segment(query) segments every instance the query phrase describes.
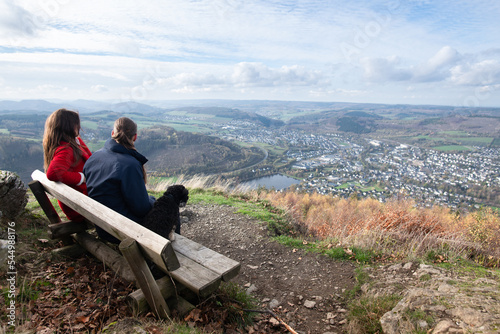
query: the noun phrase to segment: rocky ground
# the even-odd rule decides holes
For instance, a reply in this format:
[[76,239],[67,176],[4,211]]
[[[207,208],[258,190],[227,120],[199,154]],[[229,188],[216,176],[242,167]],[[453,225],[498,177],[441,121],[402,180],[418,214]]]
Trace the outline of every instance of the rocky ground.
[[[266,225],[243,215],[234,213],[235,209],[229,206],[209,205],[190,205],[183,214],[188,219],[182,226],[182,234],[241,263],[241,273],[233,280],[258,299],[262,310],[270,309],[289,326],[299,333],[344,333],[347,322],[343,293],[346,289],[352,289],[355,283],[354,274],[354,265],[349,262],[337,262],[325,257],[290,248],[270,240]],[[255,325],[255,332],[263,333],[267,332],[286,333],[289,331],[283,325],[271,318],[267,318],[263,323]]]

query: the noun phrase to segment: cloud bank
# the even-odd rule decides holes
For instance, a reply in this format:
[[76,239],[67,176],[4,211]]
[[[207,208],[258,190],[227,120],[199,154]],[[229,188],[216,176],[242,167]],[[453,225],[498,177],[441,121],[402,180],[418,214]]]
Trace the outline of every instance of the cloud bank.
[[48,98],[141,99],[171,99],[204,98],[349,101],[360,102],[463,105],[470,104],[500,106],[500,49],[498,44],[500,1],[446,0],[437,2],[410,0],[396,0],[377,2],[365,0],[354,3],[344,0],[307,0],[291,2],[226,0],[168,1],[153,0],[142,4],[131,0],[94,1],[50,0],[28,2],[17,0],[0,0],[0,99]]

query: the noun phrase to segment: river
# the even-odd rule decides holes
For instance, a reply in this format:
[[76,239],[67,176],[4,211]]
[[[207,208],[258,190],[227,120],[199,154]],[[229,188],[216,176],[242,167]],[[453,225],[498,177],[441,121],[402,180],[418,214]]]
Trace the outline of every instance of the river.
[[251,189],[256,189],[260,186],[270,189],[274,187],[274,189],[279,190],[285,189],[289,187],[293,184],[299,184],[300,181],[290,177],[279,174],[274,174],[276,175],[262,177],[245,182],[239,184],[244,187],[248,187]]

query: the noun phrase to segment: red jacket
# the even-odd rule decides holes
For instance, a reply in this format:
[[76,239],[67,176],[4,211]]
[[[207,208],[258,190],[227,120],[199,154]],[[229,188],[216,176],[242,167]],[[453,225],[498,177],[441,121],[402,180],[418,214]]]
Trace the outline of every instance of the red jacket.
[[[91,155],[90,151],[86,145],[80,137],[78,137],[82,153],[82,157],[77,161],[75,161],[72,147],[66,142],[61,141],[60,145],[56,150],[47,170],[46,174],[48,179],[52,181],[59,181],[87,195],[87,191],[86,184],[82,180],[82,173],[84,164]],[[68,219],[78,221],[83,220],[83,217],[62,203],[58,201],[59,205],[64,213],[65,213]]]

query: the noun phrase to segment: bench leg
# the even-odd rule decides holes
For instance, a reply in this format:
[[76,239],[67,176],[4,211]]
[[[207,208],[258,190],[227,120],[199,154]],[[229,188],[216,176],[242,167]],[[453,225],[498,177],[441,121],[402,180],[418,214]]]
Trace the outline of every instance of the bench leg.
[[130,238],[127,238],[120,243],[119,248],[125,258],[128,262],[136,278],[138,284],[145,296],[151,309],[160,318],[167,318],[171,315],[170,310],[166,303],[154,278],[148,266],[136,241]]
[[[196,307],[179,294],[188,295],[191,291],[179,284],[175,286],[170,277],[167,275],[156,280],[156,283],[163,297],[171,309],[175,309],[182,318]],[[138,316],[144,313],[150,309],[144,294],[141,289],[138,289],[129,294],[126,299],[133,312],[134,316]],[[193,292],[193,296],[197,297]]]
[[28,185],[39,204],[49,220],[53,224],[61,223],[61,219],[48,197],[42,184],[38,181],[31,181]]

